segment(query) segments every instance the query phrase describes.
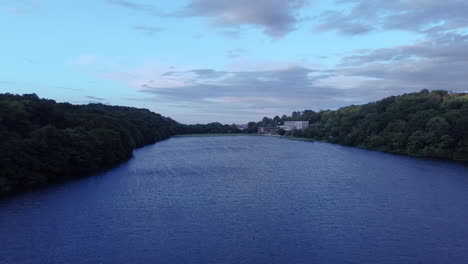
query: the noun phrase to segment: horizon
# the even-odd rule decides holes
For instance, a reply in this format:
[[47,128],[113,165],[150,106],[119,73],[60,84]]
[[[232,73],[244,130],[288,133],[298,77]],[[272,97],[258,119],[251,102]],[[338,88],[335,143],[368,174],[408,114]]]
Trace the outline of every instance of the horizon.
[[324,0],[262,0],[257,2],[220,0],[188,0],[167,2],[122,0],[83,1],[71,3],[53,0],[0,0],[0,27],[4,33],[0,82],[0,93],[35,93],[42,98],[76,104],[99,103],[144,108],[187,124],[218,122],[228,124],[238,124],[305,110],[336,109],[350,105],[359,105],[406,93],[417,92],[424,89],[467,92],[468,74],[468,2],[453,0],[448,1],[414,0],[392,2],[355,0],[328,1]]
[[[172,119],[180,124],[193,125],[202,125],[212,123],[220,123],[224,125],[246,125],[251,122],[257,122],[265,117],[273,119],[273,118],[280,117],[280,118],[284,115],[290,118],[290,114],[294,112],[298,112],[302,113],[305,111],[310,111],[310,109],[303,109],[299,110],[294,110],[290,113],[286,113],[280,114],[273,116],[264,116],[256,120],[251,120],[244,122],[225,123],[218,121],[212,121],[204,123],[184,123],[177,120],[169,116],[161,115]],[[352,104],[344,106],[334,109],[327,109],[311,110],[317,113],[329,111],[334,111],[351,106],[356,106],[365,105],[378,102],[381,100],[388,98],[387,96],[386,98],[382,98],[377,100],[364,103],[360,104]],[[111,106],[116,106],[129,107],[122,105],[118,105],[100,102],[75,103],[72,103],[74,105],[82,105],[97,104],[101,104]],[[35,93],[32,94],[36,95],[40,99],[53,100],[57,103],[71,103],[66,101],[58,101],[51,98],[46,98],[39,95]],[[448,94],[452,94],[456,93],[452,91],[440,90],[428,90],[428,92],[441,91],[447,92]],[[410,93],[403,93],[405,94],[391,95],[396,97],[399,96],[404,96]],[[136,108],[151,110],[147,108],[130,106]],[[22,96],[29,94],[15,94]],[[413,92],[414,93],[422,92],[424,90]],[[459,94],[467,94],[464,92],[460,92]],[[153,111],[151,112],[158,114],[162,114]]]

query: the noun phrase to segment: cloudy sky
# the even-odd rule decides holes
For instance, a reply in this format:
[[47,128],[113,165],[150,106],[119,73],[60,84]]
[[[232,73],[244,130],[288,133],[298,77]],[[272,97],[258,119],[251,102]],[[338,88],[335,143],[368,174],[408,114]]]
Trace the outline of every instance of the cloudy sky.
[[150,0],[0,0],[0,29],[1,35],[0,92],[21,93],[36,93],[42,97],[79,104],[93,102],[141,107],[169,116],[180,122],[189,123],[220,121],[224,123],[240,123],[306,109],[335,109],[342,106],[365,103],[394,95],[426,89],[443,89],[456,92],[468,91],[468,0],[183,0],[162,1]]

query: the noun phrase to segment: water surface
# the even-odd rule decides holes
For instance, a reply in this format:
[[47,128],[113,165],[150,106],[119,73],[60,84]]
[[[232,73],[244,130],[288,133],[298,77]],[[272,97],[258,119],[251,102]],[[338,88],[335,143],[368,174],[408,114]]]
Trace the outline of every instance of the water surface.
[[292,141],[278,138],[245,136],[247,137],[207,137],[175,138],[137,150],[133,159],[119,167],[103,174],[27,193],[0,202],[0,263],[249,263],[305,263],[468,263],[468,167],[457,164],[399,156],[323,143]]

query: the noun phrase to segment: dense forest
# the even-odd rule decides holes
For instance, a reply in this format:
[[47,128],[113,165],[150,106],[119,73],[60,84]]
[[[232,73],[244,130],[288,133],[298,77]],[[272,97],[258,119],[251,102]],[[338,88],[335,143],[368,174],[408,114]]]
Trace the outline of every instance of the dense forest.
[[178,132],[181,134],[213,134],[211,133],[220,134],[242,133],[243,131],[239,130],[234,124],[232,125],[222,124],[218,122],[214,122],[212,123],[204,124],[200,124],[186,125],[184,124],[180,125],[180,128]]
[[134,149],[149,144],[165,139],[177,133],[183,133],[183,127],[173,120],[151,112],[149,110],[98,104],[80,105],[74,105],[67,103],[57,103],[52,100],[41,99],[35,94],[24,95],[0,94],[0,193],[92,173],[118,164],[130,158]]
[[316,112],[310,110],[294,112],[289,116],[270,118],[264,118],[261,122],[250,124],[248,126],[275,126],[287,120],[298,120],[309,121],[311,125],[307,129],[288,132],[290,136],[311,138],[317,140],[394,153],[416,156],[449,159],[468,163],[468,93],[451,93],[439,90],[435,91],[422,90],[421,92],[389,97],[377,102],[361,105],[353,105],[333,111],[329,110]]

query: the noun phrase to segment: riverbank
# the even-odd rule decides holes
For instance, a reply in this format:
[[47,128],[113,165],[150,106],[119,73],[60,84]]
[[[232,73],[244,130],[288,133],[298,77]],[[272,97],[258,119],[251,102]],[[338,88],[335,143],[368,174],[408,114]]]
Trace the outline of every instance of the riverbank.
[[264,134],[250,133],[209,133],[205,134],[188,134],[176,135],[172,137],[211,137],[232,136],[260,136],[273,137],[286,139],[300,141],[317,141],[315,140],[310,138],[298,137],[287,136],[275,135]]
[[317,141],[315,140],[310,138],[298,137],[281,137],[284,138],[291,140],[302,141]]
[[250,133],[209,133],[205,134],[184,134],[172,136],[175,137],[211,137],[230,136],[258,136],[258,134]]

